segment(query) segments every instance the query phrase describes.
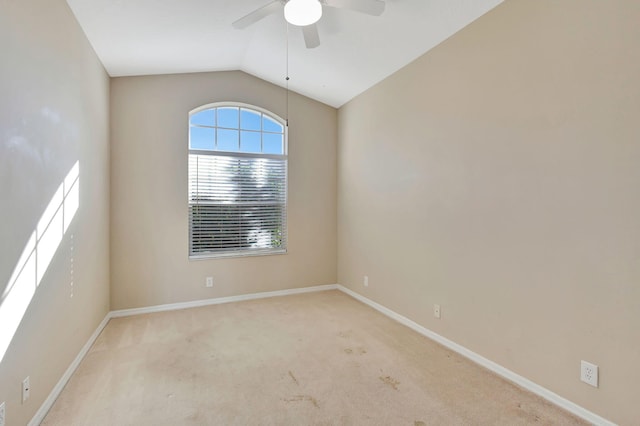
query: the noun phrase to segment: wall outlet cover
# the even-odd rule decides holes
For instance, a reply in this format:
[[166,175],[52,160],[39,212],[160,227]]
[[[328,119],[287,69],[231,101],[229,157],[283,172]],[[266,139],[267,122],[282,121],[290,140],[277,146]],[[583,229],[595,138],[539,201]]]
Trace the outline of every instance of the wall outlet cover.
[[433,313],[434,311],[434,317],[440,319],[441,317],[441,308],[439,304],[434,304],[434,308]]
[[580,380],[594,387],[598,387],[598,366],[583,360],[581,362],[581,371]]
[[23,381],[22,384],[22,403],[24,403],[29,399],[30,395],[30,379],[28,375]]

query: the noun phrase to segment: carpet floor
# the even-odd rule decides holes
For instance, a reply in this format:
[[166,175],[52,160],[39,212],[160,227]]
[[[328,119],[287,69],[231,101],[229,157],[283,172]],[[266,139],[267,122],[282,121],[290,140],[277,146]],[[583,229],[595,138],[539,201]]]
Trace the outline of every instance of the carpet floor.
[[339,291],[312,293],[112,319],[104,329],[44,420],[43,425],[455,425],[582,425],[587,423],[390,319]]

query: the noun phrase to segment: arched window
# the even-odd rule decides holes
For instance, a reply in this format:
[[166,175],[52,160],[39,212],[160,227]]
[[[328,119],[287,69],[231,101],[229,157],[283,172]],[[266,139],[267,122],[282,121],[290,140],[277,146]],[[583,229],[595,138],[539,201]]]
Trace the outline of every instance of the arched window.
[[284,120],[269,112],[254,106],[235,103],[217,103],[204,106],[191,111],[189,117],[189,254],[191,258],[285,253],[287,245],[286,213],[287,209],[287,134]]

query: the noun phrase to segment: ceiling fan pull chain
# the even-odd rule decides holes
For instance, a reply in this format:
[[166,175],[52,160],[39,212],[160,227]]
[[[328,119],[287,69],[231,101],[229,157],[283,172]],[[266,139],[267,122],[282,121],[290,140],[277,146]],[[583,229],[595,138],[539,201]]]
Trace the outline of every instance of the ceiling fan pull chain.
[[289,126],[289,79],[290,81],[289,72],[289,24],[287,21],[286,26],[286,79],[285,77],[286,83],[286,101],[285,122],[287,129]]

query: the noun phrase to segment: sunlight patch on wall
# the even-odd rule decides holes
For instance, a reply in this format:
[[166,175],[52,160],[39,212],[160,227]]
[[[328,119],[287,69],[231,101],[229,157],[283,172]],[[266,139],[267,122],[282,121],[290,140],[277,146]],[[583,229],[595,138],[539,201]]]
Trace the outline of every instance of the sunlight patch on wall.
[[35,229],[31,235],[15,268],[0,301],[0,361],[1,363],[11,342],[42,279],[61,243],[64,235],[67,231],[79,207],[79,162],[76,162],[60,185],[46,208]]

